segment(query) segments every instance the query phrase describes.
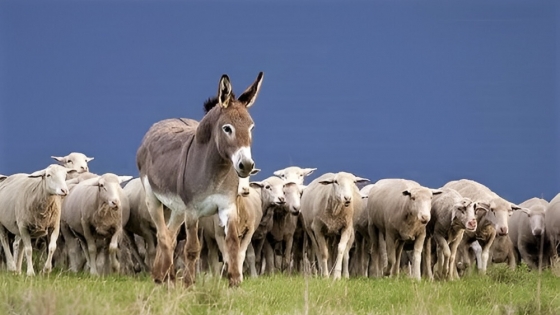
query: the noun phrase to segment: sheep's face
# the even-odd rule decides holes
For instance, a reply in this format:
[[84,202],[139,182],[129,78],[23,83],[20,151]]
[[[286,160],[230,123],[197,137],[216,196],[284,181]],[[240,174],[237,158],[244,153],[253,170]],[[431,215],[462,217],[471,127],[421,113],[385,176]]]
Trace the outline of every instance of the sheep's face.
[[77,172],[71,169],[68,169],[62,166],[54,164],[50,164],[46,169],[38,171],[28,175],[31,178],[41,178],[44,182],[45,187],[48,194],[52,195],[56,195],[65,196],[68,194],[68,189],[66,181],[66,175]]
[[471,231],[475,231],[477,227],[477,222],[474,208],[474,204],[471,200],[467,198],[463,198],[461,201],[454,204],[452,212],[452,220],[458,221],[466,230]]
[[282,170],[275,171],[273,174],[281,178],[286,182],[292,182],[299,185],[302,185],[305,177],[313,173],[317,168],[303,168],[292,166],[293,167],[288,167]]
[[408,208],[410,212],[409,214],[416,218],[421,224],[427,224],[431,217],[431,212],[432,198],[434,194],[439,194],[443,193],[439,190],[431,190],[425,187],[413,187],[402,192],[403,196],[408,199]]
[[320,181],[320,184],[327,185],[331,185],[332,187],[331,197],[333,197],[337,202],[341,203],[346,207],[351,205],[354,192],[355,187],[356,189],[356,183],[366,181],[368,181],[368,179],[357,177],[352,174],[344,172],[340,172]]
[[98,181],[94,185],[98,187],[99,191],[98,198],[101,203],[106,204],[110,208],[116,210],[120,208],[122,202],[120,197],[122,196],[120,182],[119,177],[113,174],[104,174],[98,178]]
[[83,173],[89,171],[88,163],[95,158],[91,157],[88,157],[84,154],[76,152],[73,152],[68,155],[63,157],[58,157],[52,156],[52,158],[56,160],[63,166],[69,169],[77,170],[77,173]]
[[539,205],[539,206],[532,207],[529,211],[525,211],[529,218],[529,225],[533,236],[540,236],[544,234],[545,228],[545,208]]
[[284,182],[280,178],[274,177],[270,177],[260,182],[251,182],[250,186],[256,189],[261,189],[261,197],[263,204],[269,205],[273,205],[282,206],[286,203],[283,190]]
[[300,205],[301,197],[303,190],[303,186],[292,182],[288,182],[283,185],[283,193],[285,197],[286,202],[285,207],[288,212],[294,215],[298,215],[300,211]]

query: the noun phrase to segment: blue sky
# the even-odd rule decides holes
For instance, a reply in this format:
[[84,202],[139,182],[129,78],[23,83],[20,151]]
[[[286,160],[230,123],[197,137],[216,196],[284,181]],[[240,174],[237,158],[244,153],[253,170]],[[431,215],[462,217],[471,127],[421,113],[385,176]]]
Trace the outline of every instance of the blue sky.
[[551,199],[560,189],[560,94],[558,86],[560,29],[560,5],[553,1],[327,1],[244,1],[233,3],[219,1],[0,1],[0,173],[32,172],[52,163],[50,156],[79,151],[95,157],[89,168],[94,172],[137,176],[135,153],[146,130],[156,121],[172,117],[202,118],[202,101],[216,93],[218,81],[223,72],[230,76],[235,91],[242,92],[262,70],[265,74],[260,96],[251,111],[255,123],[253,155],[262,178],[289,165],[318,168],[313,177],[326,172],[348,171],[373,180],[391,177],[411,178],[428,187],[440,187],[450,180],[468,178],[482,182],[507,199],[518,203],[535,196]]

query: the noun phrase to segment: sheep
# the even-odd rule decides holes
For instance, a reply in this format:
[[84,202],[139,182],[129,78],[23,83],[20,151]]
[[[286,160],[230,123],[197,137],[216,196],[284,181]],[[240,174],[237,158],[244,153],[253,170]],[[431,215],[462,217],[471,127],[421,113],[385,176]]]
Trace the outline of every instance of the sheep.
[[431,258],[432,238],[437,245],[437,261],[434,268],[440,277],[446,279],[456,279],[458,276],[456,272],[455,261],[458,247],[462,239],[464,231],[476,231],[477,223],[474,211],[475,205],[469,198],[462,197],[457,191],[449,188],[441,188],[442,193],[434,196],[432,200],[431,213],[431,217],[426,227],[426,238],[424,244],[423,254],[424,258],[423,263],[425,267],[426,276],[431,279],[433,278]]
[[380,262],[384,260],[384,250],[387,255],[387,268],[386,275],[398,275],[399,271],[400,260],[405,242],[414,242],[414,249],[412,263],[412,277],[419,280],[421,276],[420,268],[421,256],[426,234],[426,226],[431,217],[431,204],[433,195],[441,194],[442,190],[433,190],[422,186],[415,181],[403,179],[383,179],[376,182],[369,192],[367,207],[369,218],[370,238],[373,258],[373,265],[370,269],[375,277],[381,275]]
[[[513,213],[508,222],[510,228],[509,237],[512,243],[514,252],[516,255],[518,264],[522,260],[532,269],[537,269],[541,266],[548,266],[550,257],[550,244],[548,240],[545,225],[549,215],[545,213],[549,204],[546,200],[539,198],[530,198],[519,205],[523,211],[517,211]],[[539,261],[540,252],[542,255],[542,261]]]
[[84,153],[73,152],[65,156],[61,157],[51,156],[54,160],[58,161],[61,165],[67,168],[76,170],[76,173],[69,173],[66,178],[68,180],[73,178],[84,172],[89,172],[88,163],[94,159],[93,157],[87,157]]
[[278,170],[272,173],[281,178],[286,182],[292,182],[299,185],[303,185],[304,179],[307,176],[311,175],[317,168],[301,168],[296,166],[292,166],[284,169]]
[[360,189],[360,193],[362,200],[362,207],[358,210],[355,206],[354,217],[354,250],[353,255],[351,255],[350,270],[353,275],[367,276],[368,272],[367,267],[368,267],[371,253],[369,241],[368,214],[366,208],[368,200],[367,198],[370,191],[374,184],[368,184]]
[[[119,183],[130,179],[130,176],[118,176],[109,172],[98,177],[83,181],[73,187],[71,191],[65,199],[62,206],[61,224],[67,227],[79,237],[84,238],[88,248],[90,273],[98,276],[97,263],[97,255],[98,251],[96,243],[98,239],[110,240],[109,249],[110,266],[114,272],[118,272],[120,266],[116,256],[119,238],[122,232],[123,220],[128,219],[129,209],[128,200]],[[71,260],[76,258],[71,256]]]
[[312,251],[316,256],[323,277],[329,277],[328,263],[329,253],[326,237],[341,237],[337,243],[337,252],[333,274],[334,279],[341,279],[344,263],[344,277],[348,279],[348,251],[353,241],[354,230],[353,225],[354,208],[360,208],[362,201],[356,183],[368,181],[368,179],[362,178],[346,172],[326,173],[313,181],[308,185],[301,199],[301,210],[304,228],[312,245]]
[[560,192],[552,199],[546,209],[545,231],[550,245],[549,256],[550,254],[550,263],[552,267],[556,266],[558,258],[558,250],[560,243]]
[[[463,240],[460,246],[463,253],[463,257],[468,258],[467,252],[469,247],[473,242],[478,241],[482,249],[477,260],[478,271],[485,275],[490,254],[490,249],[495,238],[496,234],[501,235],[507,235],[508,231],[508,216],[512,214],[514,210],[520,209],[520,207],[505,200],[492,191],[487,187],[473,180],[461,179],[446,183],[443,187],[454,189],[463,196],[472,199],[476,204],[475,212],[477,216],[477,227],[476,232],[466,231],[463,236]],[[467,261],[467,265],[471,264]]]
[[273,225],[267,236],[265,245],[267,249],[267,266],[271,267],[275,264],[274,253],[278,250],[281,254],[282,258],[277,267],[282,271],[288,270],[291,274],[291,261],[294,236],[297,227],[300,210],[301,198],[303,191],[303,186],[292,182],[285,182],[283,186],[283,192],[286,203],[281,207],[275,207],[273,215]]
[[[246,256],[247,250],[251,242],[253,234],[258,225],[262,216],[260,208],[261,204],[258,194],[254,189],[250,187],[249,176],[245,178],[239,178],[238,189],[238,194],[236,199],[238,232],[240,241],[239,258],[238,265],[242,281],[243,277],[242,268]],[[228,263],[229,257],[226,250],[225,229],[221,224],[218,214],[206,217],[199,218],[199,227],[202,231],[205,242],[208,252],[208,264],[213,274],[217,275],[219,272],[218,250],[222,253],[223,261]],[[253,254],[248,258],[251,271],[251,276],[257,276]],[[250,176],[256,175],[261,169],[252,169]]]
[[[301,215],[298,215],[297,219],[293,218],[286,220],[282,220],[283,223],[287,223],[290,225],[279,228],[286,230],[286,237],[292,237],[292,244],[294,259],[294,266],[296,270],[300,271],[303,260],[303,241],[304,233],[301,221]],[[292,182],[298,185],[302,193],[305,188],[304,181],[305,177],[311,175],[317,168],[303,168],[295,166],[292,166],[273,172],[273,174],[281,178],[286,182]]]
[[[59,165],[51,164],[46,168],[30,174],[13,174],[0,183],[0,238],[7,261],[8,270],[20,273],[23,256],[25,252],[27,264],[27,275],[32,277],[35,273],[33,268],[31,239],[47,235],[49,236],[48,255],[43,269],[43,273],[49,273],[52,268],[52,257],[56,249],[58,236],[59,235],[62,197],[68,195],[68,188],[65,181],[67,174],[75,173],[75,170],[65,168]],[[18,242],[17,247],[23,241],[24,250],[17,253],[17,267],[11,253],[6,230],[15,235]]]

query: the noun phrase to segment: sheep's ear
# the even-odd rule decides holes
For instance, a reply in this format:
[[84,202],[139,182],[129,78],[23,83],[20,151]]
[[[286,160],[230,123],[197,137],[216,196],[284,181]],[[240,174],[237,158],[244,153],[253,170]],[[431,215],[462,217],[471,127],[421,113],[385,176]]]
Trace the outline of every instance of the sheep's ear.
[[282,177],[284,175],[285,171],[283,170],[280,170],[276,171],[273,173],[275,176]]
[[401,193],[405,196],[411,196],[411,192],[409,190],[405,190]]
[[370,180],[366,178],[356,177],[355,178],[354,182],[357,183],[365,182],[369,182]]
[[218,103],[221,107],[226,108],[229,106],[231,100],[232,94],[232,88],[231,83],[229,78],[225,73],[221,78],[219,82],[218,97],[217,95],[218,101]]
[[0,182],[1,182],[7,178],[7,176],[3,175],[0,174]]
[[31,178],[44,177],[46,173],[46,171],[44,170],[39,170],[41,171],[37,171],[28,175],[29,178]]
[[119,182],[120,183],[122,183],[132,179],[134,177],[132,176],[118,176]]
[[490,205],[486,203],[482,202],[476,202],[474,205],[475,214],[478,215],[482,215],[489,212],[490,210]]
[[79,181],[79,177],[77,177],[66,181],[66,184],[69,185],[78,184],[80,180]]
[[261,182],[251,182],[250,181],[249,186],[256,189],[261,188],[265,187],[263,186],[265,185]]
[[253,176],[257,174],[262,170],[260,169],[255,168],[250,172],[250,176]]
[[531,213],[531,210],[527,208],[519,208],[519,210],[527,214],[528,215],[532,214]]
[[239,101],[248,108],[250,108],[254,103],[259,93],[264,75],[263,72],[260,72],[257,77],[254,83],[250,86],[238,97],[238,101]]
[[441,190],[437,189],[433,189],[431,190],[433,195],[436,195],[441,194],[444,192]]
[[52,156],[50,157],[62,164],[65,164],[67,161],[66,157],[60,157]]
[[308,176],[312,174],[317,168],[304,168],[303,171],[303,176]]
[[514,204],[511,204],[511,207],[513,211],[520,210],[524,209],[523,208],[518,206]]
[[86,162],[90,162],[90,161],[94,160],[94,157],[86,157]]
[[78,171],[74,169],[68,169],[67,171],[67,175],[68,174],[76,173]]
[[334,183],[334,178],[331,179],[323,180],[319,182],[320,184],[327,185]]

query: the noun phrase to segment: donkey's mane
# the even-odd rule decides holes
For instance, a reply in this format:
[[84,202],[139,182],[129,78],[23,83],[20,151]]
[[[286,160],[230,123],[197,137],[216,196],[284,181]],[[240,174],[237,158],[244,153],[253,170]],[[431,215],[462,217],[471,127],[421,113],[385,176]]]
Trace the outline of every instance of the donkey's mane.
[[[213,108],[218,104],[218,100],[217,96],[215,96],[208,98],[204,103],[204,113],[206,114]],[[232,99],[236,99],[236,98],[232,91],[231,96]]]

